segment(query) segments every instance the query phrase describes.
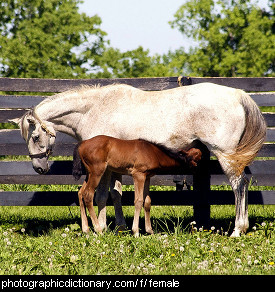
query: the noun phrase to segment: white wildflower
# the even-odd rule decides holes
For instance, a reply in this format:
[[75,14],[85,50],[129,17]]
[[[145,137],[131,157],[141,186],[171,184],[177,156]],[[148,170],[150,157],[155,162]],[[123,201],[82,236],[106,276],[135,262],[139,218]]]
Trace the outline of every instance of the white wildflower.
[[149,263],[148,266],[149,268],[154,269],[155,267],[155,265],[151,263]]
[[235,261],[240,264],[241,263],[241,259],[240,258],[236,258]]

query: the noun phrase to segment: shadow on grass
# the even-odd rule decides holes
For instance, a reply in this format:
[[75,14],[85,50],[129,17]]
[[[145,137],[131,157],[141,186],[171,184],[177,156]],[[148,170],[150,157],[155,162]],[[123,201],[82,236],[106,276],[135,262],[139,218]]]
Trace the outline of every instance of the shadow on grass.
[[[25,234],[36,237],[47,234],[56,229],[60,229],[77,224],[80,233],[81,229],[81,222],[80,213],[72,214],[70,210],[68,213],[63,214],[58,218],[48,218],[39,219],[38,216],[31,217],[26,215],[14,214],[10,216],[0,214],[0,219],[2,230],[6,228],[13,228],[15,232],[20,232],[21,228],[25,228]],[[171,214],[164,214],[158,217],[152,216],[151,217],[152,226],[155,233],[164,233],[173,234],[177,232],[188,232],[190,229],[190,224],[194,219],[192,214],[182,217]],[[229,234],[233,231],[235,219],[235,215],[227,215],[220,218],[211,218],[209,226],[204,226],[203,229],[210,229],[210,227],[214,226],[216,230],[222,230]],[[249,217],[249,232],[255,224],[260,224],[263,222],[274,222],[274,215],[272,213],[263,215],[251,214]],[[107,221],[108,229],[112,231],[116,231],[115,216],[107,216]],[[133,216],[127,214],[125,217],[127,229],[130,233],[133,221]],[[145,222],[144,217],[140,217],[140,233],[146,236],[145,227]],[[88,215],[89,225],[92,230],[92,223]]]

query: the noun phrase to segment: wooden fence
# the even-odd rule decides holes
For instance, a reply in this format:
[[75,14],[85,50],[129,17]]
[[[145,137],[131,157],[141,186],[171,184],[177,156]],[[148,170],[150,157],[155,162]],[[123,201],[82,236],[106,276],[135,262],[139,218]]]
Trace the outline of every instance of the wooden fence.
[[[41,102],[45,97],[42,93],[57,93],[83,85],[93,85],[97,84],[106,85],[116,83],[125,83],[144,90],[163,90],[178,87],[178,77],[159,78],[108,79],[73,79],[69,80],[45,79],[0,78],[0,91],[6,92],[0,96],[0,123],[7,123],[11,119],[22,116],[26,111]],[[151,185],[176,185],[178,191],[171,191],[151,192],[153,205],[193,205],[196,218],[208,219],[210,214],[210,205],[223,204],[234,204],[234,196],[232,191],[215,191],[210,189],[210,185],[230,184],[223,173],[217,160],[207,159],[202,164],[201,168],[194,177],[190,174],[168,175],[155,176],[151,180]],[[51,168],[47,175],[39,175],[33,170],[31,161],[0,161],[0,184],[76,184],[71,175],[72,161],[50,161]],[[210,82],[242,89],[248,92],[259,106],[275,106],[275,78],[196,78],[183,77],[179,79],[182,87],[203,82]],[[268,126],[268,130],[266,142],[258,156],[264,158],[256,161],[244,170],[255,186],[275,186],[275,113],[265,112],[264,116]],[[0,190],[0,205],[5,206],[50,205],[78,205],[77,192],[49,192],[31,192],[27,191],[13,192]],[[0,155],[28,155],[27,147],[18,130],[5,130],[0,130]],[[54,150],[53,156],[71,156],[76,140],[62,133],[58,133]],[[249,204],[275,204],[275,190],[271,191],[249,191]],[[133,192],[124,192],[122,199],[123,205],[133,205]],[[132,184],[132,179],[128,176],[123,176],[123,184]],[[35,92],[39,95],[27,95],[31,92]]]

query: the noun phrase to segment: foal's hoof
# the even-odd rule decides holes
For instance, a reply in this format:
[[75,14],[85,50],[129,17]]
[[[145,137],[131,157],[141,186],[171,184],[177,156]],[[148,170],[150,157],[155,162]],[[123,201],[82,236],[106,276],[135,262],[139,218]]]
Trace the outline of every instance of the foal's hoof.
[[150,230],[146,230],[146,233],[150,234],[148,235],[153,235],[154,233],[152,229],[148,229]]
[[90,231],[89,227],[85,228],[82,228],[82,232],[86,234],[89,234],[90,232]]

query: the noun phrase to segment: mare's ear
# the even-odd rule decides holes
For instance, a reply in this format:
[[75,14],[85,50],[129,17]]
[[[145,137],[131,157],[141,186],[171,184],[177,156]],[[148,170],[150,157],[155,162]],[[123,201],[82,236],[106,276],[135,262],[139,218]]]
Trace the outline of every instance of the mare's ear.
[[18,126],[19,126],[20,122],[21,122],[21,118],[16,118],[14,119],[10,119],[8,120],[9,122]]

